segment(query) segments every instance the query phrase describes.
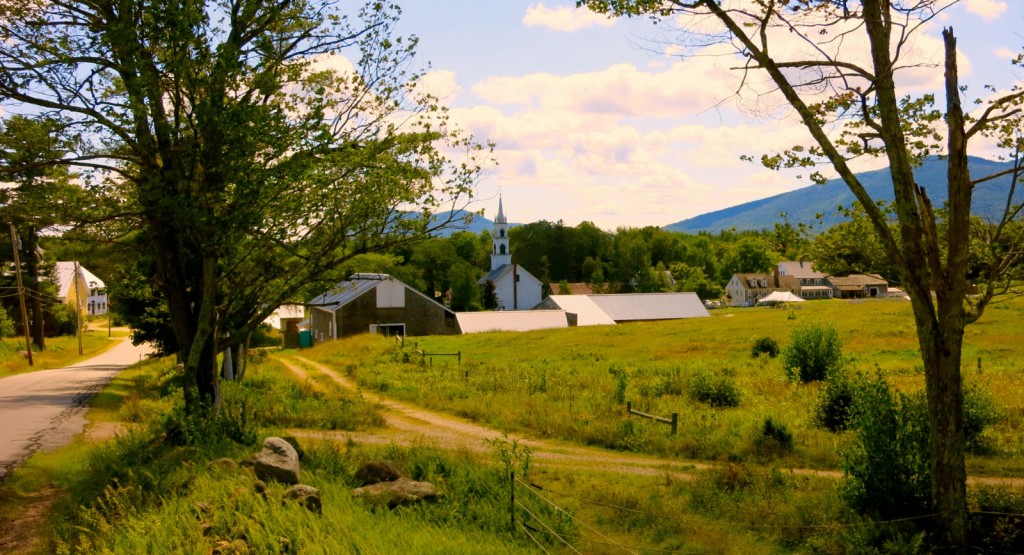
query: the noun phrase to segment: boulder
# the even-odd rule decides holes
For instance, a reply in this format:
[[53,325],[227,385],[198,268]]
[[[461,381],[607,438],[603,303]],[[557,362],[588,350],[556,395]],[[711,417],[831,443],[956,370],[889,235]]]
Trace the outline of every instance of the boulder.
[[236,471],[239,466],[237,462],[232,459],[228,458],[218,458],[218,459],[211,461],[208,465],[211,469],[215,469],[225,471]]
[[298,484],[290,487],[284,492],[283,499],[288,500],[294,500],[300,505],[313,512],[320,514],[322,513],[322,505],[319,490],[314,487],[302,484]]
[[400,472],[395,463],[387,460],[377,460],[365,462],[355,473],[354,476],[362,486],[366,486],[383,482],[391,482],[397,480],[402,477]]
[[378,483],[354,489],[351,493],[354,498],[362,498],[373,504],[385,505],[389,508],[410,505],[422,502],[429,502],[436,501],[440,496],[435,486],[428,482],[415,481],[404,478],[400,478],[394,481]]
[[257,478],[261,480],[273,480],[288,484],[297,484],[299,480],[299,460],[295,449],[286,441],[277,437],[269,437],[264,440],[261,451],[255,455],[253,468]]

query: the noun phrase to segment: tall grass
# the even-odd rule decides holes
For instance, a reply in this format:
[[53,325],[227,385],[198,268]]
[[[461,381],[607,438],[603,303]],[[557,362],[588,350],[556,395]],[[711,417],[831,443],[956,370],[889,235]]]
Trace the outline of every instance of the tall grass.
[[[779,359],[749,357],[752,343],[759,338],[772,337],[784,347],[794,329],[808,322],[833,321],[851,368],[880,372],[900,390],[914,392],[924,387],[910,305],[899,301],[835,301],[806,302],[791,320],[785,311],[763,308],[714,311],[712,318],[519,333],[497,333],[416,338],[414,348],[431,353],[462,352],[462,365],[444,357],[421,365],[410,341],[403,354],[394,342],[368,335],[320,345],[303,353],[355,378],[364,387],[431,408],[463,416],[499,430],[641,452],[713,460],[743,460],[815,468],[838,468],[840,450],[850,442],[850,433],[828,431],[817,421],[816,410],[824,385],[791,383]],[[1013,393],[1024,386],[1024,356],[1006,350],[1021,334],[1015,320],[1024,313],[1024,301],[1016,299],[990,310],[980,326],[970,327],[965,347],[965,380],[971,386],[990,392],[1001,417],[985,433],[986,453],[970,457],[971,472],[1024,471],[1024,398]],[[713,374],[727,376],[731,390],[729,403],[694,402],[692,388]],[[793,450],[765,450],[760,439],[767,418],[784,423],[793,440]],[[647,421],[627,419],[622,401],[629,400],[637,410],[662,415],[679,414],[679,435],[669,436],[667,427]]]

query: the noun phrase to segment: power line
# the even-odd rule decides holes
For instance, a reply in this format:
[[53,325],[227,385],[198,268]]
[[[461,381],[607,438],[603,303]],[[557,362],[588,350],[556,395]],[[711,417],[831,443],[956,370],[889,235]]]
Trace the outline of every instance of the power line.
[[625,551],[630,553],[630,550],[623,546],[614,542],[602,533],[566,511],[544,496],[530,488],[531,484],[523,482],[517,478],[516,481],[526,487],[526,489],[536,496],[543,500],[556,510],[566,515],[575,522],[577,522],[606,540],[611,543],[607,545],[614,545],[619,547]]
[[540,519],[518,500],[514,502],[525,512],[540,524],[553,536],[564,544],[571,550],[578,555],[583,555],[565,539],[555,531],[542,520]]
[[517,521],[517,523],[527,535],[538,547],[543,553],[548,554],[549,553],[539,541],[534,537],[523,523]]
[[[627,512],[659,518],[668,519],[690,524],[714,524],[751,529],[827,529],[850,528],[911,521],[934,518],[942,515],[944,513],[936,513],[879,521],[869,521],[857,523],[835,524],[780,525],[763,525],[701,519],[693,519],[628,508],[586,499],[548,488],[541,488],[556,494],[575,499],[581,502]],[[533,487],[540,488],[542,487],[532,483]]]

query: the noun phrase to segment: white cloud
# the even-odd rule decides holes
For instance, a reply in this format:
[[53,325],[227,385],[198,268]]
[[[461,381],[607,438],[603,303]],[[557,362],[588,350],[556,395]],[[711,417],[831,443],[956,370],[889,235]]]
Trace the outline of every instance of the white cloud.
[[567,32],[573,32],[583,29],[597,26],[602,27],[610,27],[615,24],[615,19],[596,13],[584,8],[577,8],[570,6],[559,6],[551,9],[542,2],[528,8],[521,22],[529,27],[545,27],[554,31]]
[[1007,3],[999,0],[964,0],[964,7],[967,12],[977,15],[986,21],[994,21],[1007,10]]

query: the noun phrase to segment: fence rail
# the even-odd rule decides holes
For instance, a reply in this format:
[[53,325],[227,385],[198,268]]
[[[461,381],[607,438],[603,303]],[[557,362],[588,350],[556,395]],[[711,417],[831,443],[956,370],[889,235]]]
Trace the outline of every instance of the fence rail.
[[433,357],[453,357],[457,358],[458,364],[461,365],[461,351],[454,353],[428,353],[422,350],[418,350],[414,351],[421,357],[421,363],[425,364],[428,357],[430,358],[430,365],[433,366]]
[[674,435],[677,433],[678,425],[678,413],[672,413],[670,418],[662,417],[638,411],[632,409],[632,403],[628,401],[626,402],[627,409],[627,414],[638,416],[652,420],[656,422],[667,424],[671,426],[671,434]]

